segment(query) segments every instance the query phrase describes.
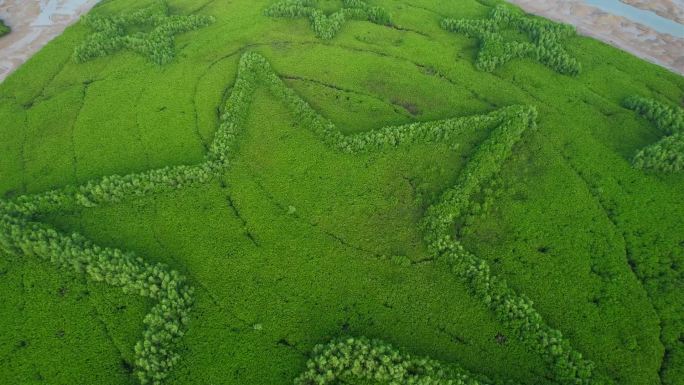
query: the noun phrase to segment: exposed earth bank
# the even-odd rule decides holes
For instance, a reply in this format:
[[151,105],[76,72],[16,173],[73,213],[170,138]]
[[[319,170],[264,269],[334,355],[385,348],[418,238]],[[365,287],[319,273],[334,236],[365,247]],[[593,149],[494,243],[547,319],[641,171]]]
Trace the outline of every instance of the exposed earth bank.
[[100,0],[43,0],[37,1],[15,0],[0,1],[0,17],[13,31],[0,39],[0,81],[4,80],[8,75],[25,62],[42,47],[55,37],[60,35],[68,25],[72,24],[93,7]]
[[[620,16],[616,16],[586,4],[580,0],[509,0],[509,2],[516,4],[528,12],[539,15],[558,21],[575,25],[580,33],[601,40],[652,62],[670,69],[680,74],[684,74],[684,39],[657,32],[650,28]],[[664,0],[652,1],[629,0],[624,2],[634,2],[647,3],[652,6],[657,6],[653,3],[660,3],[664,6],[676,7],[681,0],[668,1]]]

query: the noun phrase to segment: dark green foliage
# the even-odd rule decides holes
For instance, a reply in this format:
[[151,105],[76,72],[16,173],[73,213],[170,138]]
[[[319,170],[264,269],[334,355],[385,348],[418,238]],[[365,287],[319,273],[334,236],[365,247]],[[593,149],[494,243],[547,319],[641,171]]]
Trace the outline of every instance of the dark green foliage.
[[[468,36],[479,40],[480,48],[476,63],[477,68],[484,71],[491,72],[500,66],[516,58],[532,58],[562,74],[577,75],[581,72],[581,66],[579,62],[568,54],[560,41],[576,35],[573,27],[538,18],[527,17],[503,5],[499,5],[491,11],[490,20],[443,19],[441,23],[442,28],[449,31],[463,33]],[[526,42],[506,41],[504,28],[511,28],[528,34],[532,42]]]
[[0,19],[0,37],[1,37],[9,33],[10,33],[11,30],[9,26],[5,25],[2,19]]
[[286,17],[291,18],[304,17],[308,17],[314,31],[319,38],[328,40],[333,38],[339,31],[347,20],[360,20],[382,25],[391,25],[391,19],[389,14],[382,8],[368,5],[365,1],[359,0],[344,0],[342,8],[338,11],[328,15],[316,7],[318,1],[314,0],[284,0],[266,9],[265,14],[272,17]]
[[658,142],[639,151],[634,158],[633,163],[634,167],[645,170],[667,173],[680,172],[684,169],[684,109],[674,106],[669,106],[652,99],[636,96],[626,99],[624,106],[637,112],[654,123],[657,128],[664,132],[667,136]]
[[[83,18],[84,23],[96,31],[75,49],[73,57],[78,62],[84,62],[99,57],[108,55],[122,49],[129,49],[142,55],[158,65],[163,65],[172,61],[175,55],[174,35],[193,30],[209,25],[215,20],[211,17],[191,15],[187,16],[169,15],[168,5],[165,0],[157,0],[152,6],[132,13],[112,17],[96,16],[89,15]],[[129,29],[134,26],[151,28],[149,32],[130,32]]]
[[454,365],[446,365],[426,357],[413,357],[409,354],[403,353],[383,341],[361,338],[345,338],[337,339],[323,345],[317,345],[313,351],[313,355],[307,362],[307,370],[295,380],[295,385],[317,385],[336,384],[343,381],[365,380],[383,384],[410,385],[416,384],[429,385],[484,385],[493,383],[486,379],[477,379],[466,371]]

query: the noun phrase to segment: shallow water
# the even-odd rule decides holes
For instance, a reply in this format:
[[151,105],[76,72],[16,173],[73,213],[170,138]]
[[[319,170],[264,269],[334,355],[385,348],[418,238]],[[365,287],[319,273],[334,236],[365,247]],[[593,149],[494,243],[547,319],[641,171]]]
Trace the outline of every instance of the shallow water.
[[650,11],[640,9],[624,3],[618,0],[584,0],[585,3],[617,16],[621,16],[646,26],[660,33],[666,33],[679,38],[684,38],[684,25],[672,20],[660,16]]

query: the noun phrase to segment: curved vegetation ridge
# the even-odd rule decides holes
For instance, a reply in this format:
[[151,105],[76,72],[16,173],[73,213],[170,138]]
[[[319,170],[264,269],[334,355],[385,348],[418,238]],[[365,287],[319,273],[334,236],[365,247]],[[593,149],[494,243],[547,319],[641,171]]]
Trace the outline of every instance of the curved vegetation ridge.
[[[684,371],[684,298],[681,294],[684,238],[681,172],[684,167],[684,112],[677,104],[684,86],[682,78],[576,34],[573,28],[529,15],[499,1],[465,1],[456,5],[431,1],[294,0],[242,2],[180,0],[106,1],[0,85],[0,131],[0,287],[9,293],[1,306],[0,381],[73,382],[74,373],[53,365],[42,332],[53,333],[58,345],[81,338],[65,325],[54,331],[31,324],[64,322],[61,315],[37,318],[41,283],[20,266],[58,265],[60,280],[87,279],[49,291],[78,301],[102,290],[94,281],[122,289],[118,306],[98,298],[88,319],[97,321],[110,345],[83,340],[90,356],[83,358],[95,382],[167,383],[352,384],[491,385],[505,383],[581,385],[678,385]],[[119,365],[116,379],[98,369]]]
[[256,87],[261,81],[278,97],[284,100],[297,117],[327,144],[343,152],[356,153],[416,143],[453,142],[454,134],[465,127],[497,125],[489,140],[483,143],[464,171],[457,185],[445,192],[440,202],[429,208],[423,225],[429,247],[435,258],[446,262],[456,275],[466,280],[473,293],[494,310],[500,319],[512,325],[529,345],[540,352],[552,364],[558,381],[577,379],[584,383],[591,376],[591,365],[572,349],[559,332],[545,325],[529,300],[516,294],[502,281],[492,277],[486,262],[465,251],[462,245],[452,239],[450,226],[471,203],[471,197],[482,189],[482,184],[494,175],[526,128],[534,125],[536,114],[534,108],[510,107],[487,115],[390,127],[346,137],[330,122],[321,117],[279,79],[262,56],[249,52],[241,58],[238,76],[222,116],[222,122],[206,157],[206,162],[196,166],[175,166],[122,176],[110,176],[73,188],[69,187],[31,196],[23,196],[14,201],[0,201],[0,213],[2,217],[2,245],[6,252],[34,255],[86,272],[91,279],[122,287],[124,291],[140,294],[159,301],[144,320],[146,328],[143,338],[136,346],[136,365],[141,383],[160,383],[178,359],[173,347],[182,335],[191,301],[190,290],[178,274],[162,265],[151,265],[120,250],[97,247],[77,234],[65,235],[30,219],[36,214],[75,205],[90,207],[100,204],[121,202],[124,198],[162,192],[207,182],[230,165],[230,160],[237,152],[238,138]]

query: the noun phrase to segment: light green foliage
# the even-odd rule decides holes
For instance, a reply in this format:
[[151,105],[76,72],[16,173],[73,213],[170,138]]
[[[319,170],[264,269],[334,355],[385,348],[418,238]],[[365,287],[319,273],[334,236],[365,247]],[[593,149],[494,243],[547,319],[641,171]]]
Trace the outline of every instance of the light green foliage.
[[[188,16],[170,15],[166,0],[155,0],[154,4],[146,8],[127,14],[109,17],[99,16],[85,16],[83,22],[91,28],[96,31],[74,50],[73,56],[76,61],[83,62],[114,53],[123,49],[128,49],[146,57],[151,61],[159,65],[163,65],[172,61],[175,55],[174,48],[174,39],[175,35],[200,28],[210,24],[214,21],[214,17],[192,15]],[[150,32],[130,32],[131,27],[150,28]]]
[[641,169],[667,173],[680,172],[684,169],[684,133],[680,133],[674,135],[668,136],[662,139],[658,142],[639,151],[634,158],[633,163],[635,167]]
[[[88,207],[103,203],[116,203],[128,196],[140,196],[207,182],[220,171],[228,167],[230,160],[238,151],[237,145],[255,90],[260,83],[265,84],[275,96],[282,99],[301,123],[328,145],[346,153],[358,153],[420,143],[453,143],[457,133],[466,129],[496,126],[490,139],[483,143],[467,166],[456,186],[445,193],[439,203],[429,208],[424,224],[428,246],[435,259],[444,260],[457,275],[467,280],[472,292],[492,308],[501,320],[507,323],[520,334],[521,339],[533,347],[552,364],[555,376],[561,381],[576,380],[585,384],[591,374],[591,367],[578,353],[573,351],[558,331],[546,326],[527,298],[520,297],[503,282],[492,277],[485,262],[465,251],[459,243],[452,240],[450,226],[470,204],[471,197],[497,172],[526,128],[535,125],[536,110],[524,107],[510,107],[489,115],[410,124],[351,135],[343,135],[333,123],[319,115],[275,74],[262,56],[248,52],[241,59],[237,78],[221,118],[222,122],[203,164],[198,166],[179,166],[123,176],[106,177],[86,184],[77,189],[67,188],[62,192],[55,191],[0,204],[5,215],[3,248],[7,251],[41,256],[63,264],[83,265],[94,280],[121,286],[128,292],[135,292],[161,301],[145,319],[147,327],[142,341],[136,345],[137,365],[142,383],[157,383],[165,378],[178,357],[171,349],[181,335],[190,299],[186,288],[179,291],[178,274],[172,272],[162,278],[159,285],[144,286],[144,282],[153,282],[164,268],[144,265],[139,268],[130,260],[123,261],[119,251],[87,246],[85,252],[79,249],[80,237],[74,240],[37,225],[29,226],[28,217],[41,207],[58,208],[60,203],[71,202]],[[87,268],[94,265],[99,266],[94,271]],[[168,294],[157,297],[159,290]],[[78,244],[75,250],[70,248],[73,243]],[[45,204],[46,199],[57,204]]]
[[317,8],[317,0],[284,0],[269,7],[265,12],[266,16],[277,17],[285,17],[289,18],[308,17],[314,31],[319,38],[329,40],[336,36],[346,21],[351,20],[360,20],[382,25],[391,25],[391,20],[390,16],[383,8],[371,6],[362,0],[343,0],[343,5],[341,9],[327,16],[321,9]]
[[401,385],[419,384],[424,385],[481,385],[492,384],[489,380],[476,379],[466,371],[453,365],[449,366],[428,358],[412,357],[379,340],[372,340],[362,337],[336,339],[324,345],[318,345],[314,348],[312,357],[307,363],[307,370],[295,380],[295,385],[319,385],[334,384],[342,380],[367,380],[376,383],[385,383]]
[[641,150],[635,155],[633,163],[636,168],[666,173],[681,172],[684,168],[684,109],[674,106],[669,106],[651,99],[635,96],[625,100],[625,106],[637,112],[654,123],[656,127],[662,131],[667,136],[656,143]]
[[[0,240],[0,384],[128,384],[161,381],[165,384],[282,385],[307,376],[330,383],[351,356],[370,365],[364,377],[342,375],[337,382],[358,385],[379,383],[366,375],[394,376],[399,383],[458,383],[453,373],[463,373],[471,383],[679,385],[684,375],[684,298],[681,283],[684,233],[681,174],[654,176],[634,169],[627,159],[661,135],[621,105],[628,95],[655,95],[668,106],[680,104],[684,78],[586,37],[559,38],[562,50],[582,64],[582,74],[568,77],[537,63],[535,54],[485,73],[472,64],[479,50],[466,34],[444,32],[442,19],[491,21],[487,17],[501,1],[371,0],[367,4],[393,16],[391,29],[365,22],[346,23],[334,39],[319,39],[308,30],[309,15],[297,20],[275,20],[263,12],[278,1],[169,0],[166,15],[216,16],[213,26],[173,37],[175,59],[163,66],[142,64],[140,55],[120,54],[76,64],[72,53],[94,31],[85,23],[76,23],[0,84]],[[143,9],[153,1],[109,0],[92,9],[91,16],[118,18]],[[534,33],[505,23],[498,29],[506,41],[535,44]],[[343,1],[321,0],[312,5],[326,16],[346,7]],[[157,293],[182,300],[161,318],[152,315],[162,303]],[[126,26],[128,34],[149,33],[153,24]],[[414,371],[418,368],[450,374],[427,378]],[[169,291],[157,290],[167,278]]]
[[656,127],[668,135],[684,132],[684,109],[676,106],[670,106],[652,99],[645,98],[638,96],[633,96],[626,99],[624,103],[625,107],[635,111],[654,123]]
[[[561,41],[575,35],[575,30],[571,26],[552,22],[547,20],[525,16],[504,5],[499,5],[491,11],[490,19],[486,20],[443,19],[441,25],[445,30],[462,33],[479,40],[480,47],[476,63],[477,68],[484,71],[491,72],[500,66],[516,58],[531,58],[562,74],[577,75],[581,72],[581,66],[577,59],[573,58],[563,47]],[[510,28],[528,34],[532,42],[507,41],[505,28]]]
[[7,34],[11,31],[10,27],[5,24],[4,23],[2,19],[0,19],[0,37],[1,37]]

